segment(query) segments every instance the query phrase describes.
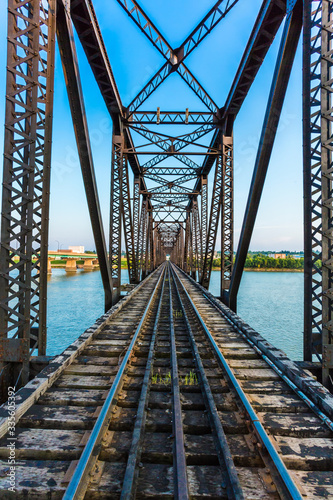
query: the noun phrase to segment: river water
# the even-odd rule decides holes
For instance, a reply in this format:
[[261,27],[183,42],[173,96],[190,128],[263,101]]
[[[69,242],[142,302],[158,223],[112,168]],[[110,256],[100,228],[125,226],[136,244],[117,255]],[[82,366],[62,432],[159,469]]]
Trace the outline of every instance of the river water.
[[[303,302],[303,273],[285,272],[244,272],[238,299],[238,314],[248,323],[274,345],[282,349],[293,360],[302,360]],[[85,272],[80,270],[72,274],[67,274],[64,269],[53,269],[48,282],[48,332],[47,355],[57,355],[71,343],[103,313],[103,292],[101,279],[98,271]],[[220,272],[212,271],[210,291],[215,295],[219,294]],[[127,270],[122,270],[122,283],[128,282]]]

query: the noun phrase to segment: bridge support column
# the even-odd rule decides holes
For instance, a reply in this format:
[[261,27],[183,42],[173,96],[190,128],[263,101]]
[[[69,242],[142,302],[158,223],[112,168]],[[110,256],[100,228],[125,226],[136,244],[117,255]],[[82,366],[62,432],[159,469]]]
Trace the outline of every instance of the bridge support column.
[[86,271],[90,271],[94,269],[94,266],[93,259],[85,259],[84,261],[83,270]]
[[65,268],[66,272],[71,273],[76,272],[77,270],[77,268],[76,259],[67,259]]
[[52,274],[52,267],[51,263],[52,259],[48,258],[47,274],[50,275]]

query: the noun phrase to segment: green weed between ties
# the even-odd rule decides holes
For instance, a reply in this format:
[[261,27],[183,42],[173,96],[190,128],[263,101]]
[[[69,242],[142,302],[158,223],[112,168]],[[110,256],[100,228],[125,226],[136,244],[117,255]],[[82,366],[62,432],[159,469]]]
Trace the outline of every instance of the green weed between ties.
[[[152,384],[158,384],[171,385],[172,378],[171,377],[171,372],[169,372],[164,376],[163,377],[160,373],[156,373],[152,375]],[[180,377],[179,380],[180,385],[197,385],[198,383],[198,379],[196,373],[192,371],[190,371],[188,375],[187,373],[184,377]]]

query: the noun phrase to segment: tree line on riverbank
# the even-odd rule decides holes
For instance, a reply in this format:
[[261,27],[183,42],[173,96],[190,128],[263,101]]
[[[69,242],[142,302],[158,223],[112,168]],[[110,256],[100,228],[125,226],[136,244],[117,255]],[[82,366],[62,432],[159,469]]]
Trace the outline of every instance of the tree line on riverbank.
[[[304,258],[296,259],[292,257],[286,257],[286,259],[269,257],[266,255],[259,254],[255,255],[248,254],[245,263],[245,268],[250,269],[283,269],[304,270]],[[213,267],[219,268],[221,265],[221,258],[217,258],[213,260]]]

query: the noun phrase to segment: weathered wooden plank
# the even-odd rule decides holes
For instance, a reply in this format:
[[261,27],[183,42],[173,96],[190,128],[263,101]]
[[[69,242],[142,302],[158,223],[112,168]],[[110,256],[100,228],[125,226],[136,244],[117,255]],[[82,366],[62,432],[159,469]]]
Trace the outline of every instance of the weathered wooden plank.
[[237,369],[242,368],[242,369],[247,368],[266,368],[269,366],[268,365],[264,360],[260,359],[241,359],[243,360],[235,359],[232,359],[228,360],[228,363],[231,368]]
[[225,473],[221,471],[220,466],[208,465],[195,465],[187,467],[188,482],[190,495],[194,498],[227,498],[227,492],[225,487],[226,481]]
[[73,364],[66,368],[62,375],[70,375],[68,374],[75,375],[85,376],[94,375],[115,375],[118,371],[118,365],[114,366],[106,366],[77,364]]
[[117,462],[126,462],[132,441],[132,432],[128,431],[109,431],[105,437],[104,436],[103,443],[101,453],[99,457],[100,461]]
[[84,389],[94,388],[99,389],[97,388],[105,389],[111,387],[113,381],[115,377],[113,376],[91,376],[69,375],[63,375],[56,381],[55,387],[64,388],[80,388]]
[[333,437],[329,439],[317,438],[299,438],[275,436],[275,442],[277,443],[282,455],[284,462],[289,468],[294,469],[320,471],[333,471]]
[[251,403],[256,411],[264,412],[285,413],[309,413],[309,407],[301,400],[294,394],[247,394],[247,397],[250,399]]
[[281,414],[259,413],[258,414],[264,425],[269,431],[271,434],[283,436],[298,437],[331,437],[331,432],[327,426],[317,417],[311,413],[307,414]]
[[[15,435],[15,455],[16,459],[44,460],[78,460],[83,448],[79,446],[84,434],[83,430],[46,429],[34,428],[22,429],[18,428]],[[7,446],[9,442],[7,438],[3,438],[0,442],[0,457],[7,460],[9,451]]]
[[228,359],[258,359],[258,356],[254,350],[249,347],[245,347],[241,349],[233,348],[226,347],[226,348],[220,346],[221,351],[222,351],[225,358]]
[[269,394],[293,394],[294,392],[285,382],[281,381],[242,381],[242,388],[246,393]]
[[107,391],[105,388],[101,389],[82,389],[82,388],[78,391],[77,389],[59,388],[54,388],[52,387],[40,398],[38,402],[40,405],[79,406],[98,406],[102,405],[106,397]]
[[302,489],[305,500],[311,500],[326,499],[331,500],[333,497],[333,472],[329,471],[310,471],[312,472],[291,471],[291,475],[296,478]]
[[[210,433],[210,425],[206,414],[201,411],[183,411],[184,416],[183,421],[184,432],[189,433],[193,433],[197,434],[204,433]],[[247,428],[244,420],[238,413],[234,412],[223,412],[219,411],[218,414],[224,429],[225,433],[236,434],[247,433]]]
[[73,364],[77,364],[76,363],[80,364],[91,365],[112,366],[117,366],[119,363],[119,359],[116,357],[108,357],[88,356],[78,356],[76,360],[75,360]]
[[[9,467],[7,461],[0,461],[0,498],[6,500],[11,499],[22,500],[20,499],[38,500],[43,499],[60,500],[64,493],[65,487],[61,482],[64,477],[69,466],[70,462],[58,460],[52,461],[17,460],[15,467],[16,480],[15,491],[12,495],[8,490],[10,484],[8,479]],[[29,490],[29,496],[26,495]]]
[[158,500],[159,499],[174,499],[174,492],[173,469],[171,466],[163,464],[143,464],[139,471],[138,489],[137,490],[139,497],[149,498]]
[[42,428],[65,429],[90,429],[93,427],[95,419],[94,415],[96,411],[96,407],[65,406],[67,407],[33,405],[19,421],[19,426],[26,428],[34,428],[38,427]]
[[256,369],[257,368],[251,369],[246,368],[242,369],[234,369],[234,373],[237,379],[242,380],[250,380],[265,381],[269,381],[280,380],[280,376],[273,370],[268,368],[266,369],[262,368]]
[[264,483],[261,478],[260,473],[263,469],[241,467],[237,467],[237,471],[240,482],[245,498],[251,500],[280,500],[280,496],[276,493],[268,492],[266,487]]
[[114,499],[120,498],[121,489],[126,467],[126,463],[119,463],[115,462],[113,463],[98,461],[97,465],[98,471],[96,480],[94,482],[94,476],[88,486],[87,494],[85,498],[90,499],[107,499],[105,498]]

